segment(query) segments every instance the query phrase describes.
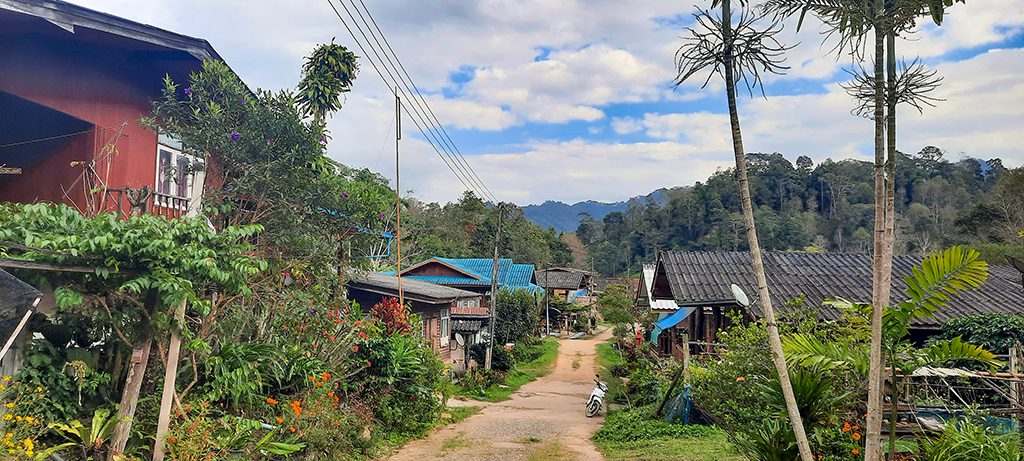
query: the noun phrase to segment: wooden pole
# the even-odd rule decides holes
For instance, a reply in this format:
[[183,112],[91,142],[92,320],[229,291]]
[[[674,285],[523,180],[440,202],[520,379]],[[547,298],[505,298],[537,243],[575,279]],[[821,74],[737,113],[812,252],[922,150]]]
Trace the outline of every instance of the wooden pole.
[[153,338],[149,338],[133,350],[131,363],[126,380],[118,413],[119,420],[111,437],[111,448],[108,460],[115,461],[115,455],[123,452],[128,440],[144,376],[148,363]]
[[494,338],[496,331],[495,325],[496,321],[496,311],[497,303],[496,299],[498,286],[499,252],[499,248],[502,218],[502,206],[499,202],[497,205],[497,223],[493,262],[489,314],[489,325],[488,346],[486,350],[485,361],[485,369],[490,370],[492,365],[492,355]]
[[401,260],[401,223],[400,219],[401,209],[400,171],[399,144],[401,137],[401,102],[397,87],[395,88],[396,102],[396,233],[395,233],[397,252],[397,270],[396,275],[398,278],[398,292],[400,304],[404,307],[404,293],[402,283],[402,277],[401,273],[402,269]]
[[[1014,347],[1009,349],[1009,370],[1012,375],[1017,375],[1019,365],[1019,355],[1020,349]],[[1010,386],[1011,408],[1017,406],[1020,402],[1020,383],[1015,381],[1010,381]],[[1020,415],[1015,415],[1011,417],[1013,421],[1012,428],[1013,433],[1019,435],[1020,431]]]
[[152,461],[162,461],[164,456],[166,437],[169,426],[171,409],[175,393],[175,384],[178,367],[181,340],[180,325],[183,320],[186,301],[183,300],[176,310],[176,323],[172,330],[167,362],[165,369],[165,378],[160,410],[158,416],[158,423]]
[[11,347],[29,319],[33,312],[32,310],[28,310],[23,317],[10,337],[6,343],[0,351],[0,362],[4,358]]

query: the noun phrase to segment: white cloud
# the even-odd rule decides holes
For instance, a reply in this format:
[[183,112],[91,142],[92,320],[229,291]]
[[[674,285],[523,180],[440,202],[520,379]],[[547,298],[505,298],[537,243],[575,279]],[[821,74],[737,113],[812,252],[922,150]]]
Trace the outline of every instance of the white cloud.
[[611,122],[611,126],[616,133],[621,134],[625,134],[634,133],[642,130],[643,126],[640,121],[632,117],[614,117]]

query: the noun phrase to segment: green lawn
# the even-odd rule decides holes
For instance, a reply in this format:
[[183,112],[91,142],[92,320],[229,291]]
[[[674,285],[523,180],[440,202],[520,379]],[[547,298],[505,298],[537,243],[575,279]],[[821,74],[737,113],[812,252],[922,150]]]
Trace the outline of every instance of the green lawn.
[[613,348],[611,342],[606,342],[597,344],[597,355],[596,362],[599,367],[597,373],[602,381],[609,385],[608,401],[612,402],[619,396],[625,395],[625,385],[623,381],[620,377],[613,376],[609,370],[613,366],[623,364],[622,358],[617,350]]
[[543,349],[545,351],[536,359],[527,363],[517,364],[517,369],[530,374],[535,377],[541,377],[551,372],[558,357],[559,340],[553,338],[549,338],[542,341],[540,345],[535,346]]
[[718,431],[712,434],[696,437],[689,436],[677,437],[661,437],[628,442],[598,442],[597,445],[608,461],[632,461],[636,460],[653,461],[746,461],[745,456],[736,452],[724,433]]
[[558,355],[558,339],[544,339],[538,347],[543,348],[543,353],[536,359],[530,362],[517,364],[517,368],[508,372],[504,386],[493,386],[484,391],[484,396],[478,395],[472,392],[467,392],[462,386],[454,385],[453,394],[476,400],[497,402],[506,400],[523,385],[549,373],[553,368]]

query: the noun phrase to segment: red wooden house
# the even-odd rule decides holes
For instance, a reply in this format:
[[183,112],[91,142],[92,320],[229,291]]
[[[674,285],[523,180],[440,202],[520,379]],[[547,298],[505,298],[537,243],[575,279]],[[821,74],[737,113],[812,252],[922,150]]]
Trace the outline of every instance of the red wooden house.
[[146,189],[138,204],[145,211],[177,217],[197,207],[202,187],[201,173],[189,176],[174,173],[186,165],[197,166],[198,159],[181,152],[176,143],[140,126],[139,120],[150,113],[150,101],[160,97],[165,75],[184,83],[191,72],[200,71],[204,61],[221,59],[208,42],[67,3],[59,0],[0,0],[0,169],[0,201],[31,203],[43,201],[66,203],[85,213],[117,210],[127,214],[129,203],[125,188]]

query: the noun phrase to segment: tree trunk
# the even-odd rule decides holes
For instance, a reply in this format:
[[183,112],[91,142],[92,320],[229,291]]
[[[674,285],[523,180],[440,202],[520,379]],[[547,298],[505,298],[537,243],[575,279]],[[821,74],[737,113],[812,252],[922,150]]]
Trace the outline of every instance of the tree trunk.
[[142,342],[141,361],[133,363],[129,369],[117,416],[119,420],[111,437],[111,448],[108,460],[113,461],[115,454],[123,453],[128,440],[143,381],[149,358],[152,342],[151,338]]
[[872,304],[871,335],[869,358],[868,395],[866,429],[865,461],[878,461],[881,457],[881,375],[883,367],[881,349],[883,312],[887,300],[883,296],[888,290],[883,290],[885,282],[883,266],[883,255],[886,251],[886,200],[884,119],[885,98],[884,63],[884,46],[885,34],[881,27],[880,17],[884,9],[884,1],[876,0],[875,49],[875,100],[874,111],[875,133],[875,198],[874,253],[872,257],[873,287]]
[[788,370],[783,351],[776,318],[772,307],[755,227],[746,169],[744,152],[735,93],[735,79],[733,70],[731,24],[731,6],[729,0],[722,0],[722,22],[724,45],[724,68],[732,138],[745,227],[758,286],[758,294],[761,302],[774,363],[778,374],[791,423],[802,461],[812,461],[813,457],[789,377]]

